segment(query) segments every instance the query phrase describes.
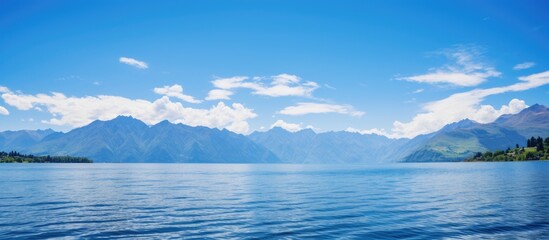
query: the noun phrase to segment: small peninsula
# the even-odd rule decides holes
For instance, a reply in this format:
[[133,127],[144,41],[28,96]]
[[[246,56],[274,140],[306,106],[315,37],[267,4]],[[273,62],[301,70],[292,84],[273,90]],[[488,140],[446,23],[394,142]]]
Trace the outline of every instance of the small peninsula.
[[517,143],[514,149],[508,148],[505,150],[498,150],[493,152],[489,151],[482,153],[478,152],[471,158],[464,160],[467,162],[481,162],[504,161],[520,161],[543,160],[549,160],[549,137],[544,139],[538,136],[537,138],[533,137],[527,140],[526,147],[521,147]]
[[41,156],[27,155],[14,151],[8,152],[0,151],[0,163],[93,163],[93,161],[87,158],[82,157],[62,156]]

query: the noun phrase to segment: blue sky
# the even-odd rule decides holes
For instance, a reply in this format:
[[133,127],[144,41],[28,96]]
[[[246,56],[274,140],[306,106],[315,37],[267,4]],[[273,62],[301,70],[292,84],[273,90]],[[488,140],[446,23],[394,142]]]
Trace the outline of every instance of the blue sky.
[[175,122],[221,128],[245,134],[257,130],[266,130],[275,125],[294,131],[308,127],[320,131],[343,130],[382,134],[393,137],[410,137],[437,130],[445,124],[467,118],[482,122],[491,122],[501,114],[514,113],[535,103],[548,105],[549,89],[549,16],[544,11],[549,8],[549,3],[538,1],[154,1],[1,1],[0,9],[0,130],[51,128],[64,131],[84,125],[96,119],[106,120],[118,115],[131,115],[150,124],[166,119]]

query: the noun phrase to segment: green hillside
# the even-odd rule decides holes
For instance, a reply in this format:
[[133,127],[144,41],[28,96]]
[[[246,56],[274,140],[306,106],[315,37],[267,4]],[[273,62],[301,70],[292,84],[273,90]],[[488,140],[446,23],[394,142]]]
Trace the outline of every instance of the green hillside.
[[406,162],[443,161],[461,161],[471,156],[477,152],[482,152],[494,149],[506,149],[526,140],[521,135],[516,132],[509,130],[490,124],[480,124],[473,122],[463,122],[469,120],[464,120],[456,126],[451,126],[447,129],[443,129],[437,133],[417,151],[405,158]]
[[527,142],[526,147],[521,147],[517,144],[514,149],[508,148],[505,150],[497,150],[493,152],[489,151],[483,152],[485,153],[478,152],[472,157],[464,161],[516,161],[539,160],[549,160],[549,137],[544,139],[540,137],[531,137]]

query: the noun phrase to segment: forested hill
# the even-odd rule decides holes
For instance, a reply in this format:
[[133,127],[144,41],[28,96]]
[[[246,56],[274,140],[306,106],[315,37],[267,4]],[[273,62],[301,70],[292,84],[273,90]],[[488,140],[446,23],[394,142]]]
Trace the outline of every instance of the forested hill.
[[93,161],[87,158],[82,157],[60,156],[41,156],[27,155],[19,153],[15,151],[7,152],[2,151],[0,154],[0,163],[92,163]]
[[540,160],[549,160],[549,137],[544,139],[538,136],[537,138],[533,137],[527,140],[526,147],[521,147],[517,144],[514,149],[508,148],[505,150],[498,150],[493,152],[489,151],[482,153],[478,152],[471,158],[464,161],[517,161]]

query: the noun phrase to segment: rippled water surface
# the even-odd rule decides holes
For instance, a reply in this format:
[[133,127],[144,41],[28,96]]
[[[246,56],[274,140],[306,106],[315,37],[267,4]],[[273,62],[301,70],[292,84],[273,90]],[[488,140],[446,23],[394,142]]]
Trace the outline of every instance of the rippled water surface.
[[266,165],[154,164],[0,164],[0,239],[17,239],[61,237],[88,238],[228,238],[356,238],[392,238],[435,239],[447,237],[454,238],[506,238],[510,237],[549,238],[549,162],[524,162],[520,163],[481,163],[397,164],[381,166],[342,165]]

